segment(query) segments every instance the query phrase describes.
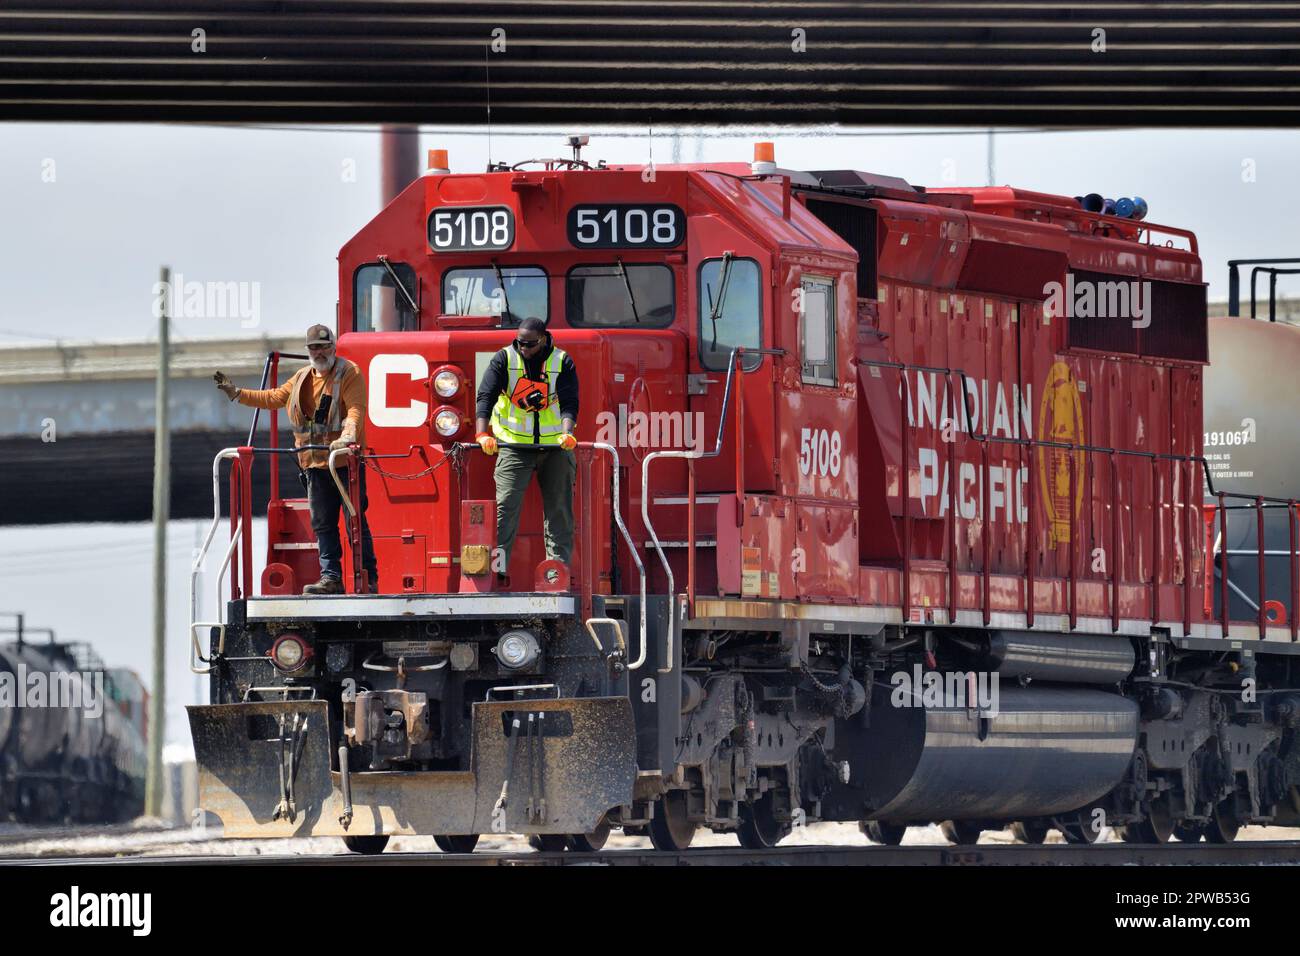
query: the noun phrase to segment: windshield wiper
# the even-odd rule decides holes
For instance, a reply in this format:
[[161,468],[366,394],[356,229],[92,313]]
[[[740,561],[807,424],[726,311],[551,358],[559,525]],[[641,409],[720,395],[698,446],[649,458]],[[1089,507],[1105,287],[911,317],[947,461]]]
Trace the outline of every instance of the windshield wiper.
[[385,269],[405,298],[417,320],[417,326],[420,316],[420,311],[417,304],[391,266],[386,255],[380,255],[376,258]]
[[495,274],[501,294],[505,311],[502,317],[502,327],[508,327],[508,321],[510,314],[510,309],[504,279],[500,268],[494,259],[491,264]]
[[706,286],[706,293],[710,300],[711,309],[710,316],[712,335],[711,351],[717,351],[717,332],[716,323],[721,314],[728,288],[733,258],[733,253],[728,251],[723,254],[723,262],[719,285],[719,293],[716,303],[712,299],[712,286]]
[[630,280],[621,257],[616,257],[616,260],[632,310],[635,322],[639,324],[640,320]]

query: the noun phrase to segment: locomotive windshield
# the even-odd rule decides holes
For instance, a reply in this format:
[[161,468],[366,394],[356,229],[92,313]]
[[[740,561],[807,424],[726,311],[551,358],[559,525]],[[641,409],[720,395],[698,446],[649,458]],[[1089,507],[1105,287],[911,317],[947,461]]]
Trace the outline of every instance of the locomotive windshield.
[[417,298],[414,292],[418,287],[415,271],[408,263],[382,263],[363,266],[357,270],[354,283],[354,301],[355,327],[357,331],[411,331],[418,327],[418,316],[411,303]]
[[586,265],[577,266],[569,271],[566,284],[566,314],[570,326],[662,328],[670,326],[674,318],[674,281],[671,267],[657,264],[630,264],[619,260],[612,264]]
[[[701,365],[708,369],[726,369],[731,350],[735,347],[759,348],[762,344],[760,277],[758,263],[748,259],[711,259],[702,263],[699,272],[699,332]],[[761,355],[744,357],[742,368],[752,370],[761,363]]]
[[444,314],[462,316],[499,316],[503,327],[517,326],[521,319],[532,315],[548,321],[547,275],[543,269],[536,267],[487,266],[447,270],[443,277],[442,296]]

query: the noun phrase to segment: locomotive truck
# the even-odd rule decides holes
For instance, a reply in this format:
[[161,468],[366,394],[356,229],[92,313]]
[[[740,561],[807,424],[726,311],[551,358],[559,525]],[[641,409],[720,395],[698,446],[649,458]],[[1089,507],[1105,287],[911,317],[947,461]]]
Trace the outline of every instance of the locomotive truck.
[[[216,620],[193,622],[192,666],[210,675],[211,703],[189,709],[204,808],[220,816],[228,836],[339,835],[357,852],[381,852],[391,834],[431,834],[445,850],[470,851],[483,833],[525,833],[541,848],[598,849],[615,827],[678,851],[703,827],[762,849],[811,821],[858,821],[875,840],[898,843],[908,826],[936,822],[959,844],[1010,824],[1020,839],[1090,841],[1107,825],[1131,841],[1232,840],[1242,824],[1294,823],[1300,810],[1297,554],[1293,529],[1284,594],[1246,619],[1230,619],[1216,542],[1280,514],[1295,529],[1295,502],[1215,488],[1202,455],[1202,375],[1207,362],[1206,289],[1194,234],[1140,219],[1145,208],[1001,187],[927,189],[859,170],[784,170],[762,143],[753,162],[652,166],[588,163],[575,137],[572,156],[452,174],[444,153],[339,251],[338,349],[367,376],[367,445],[330,452],[331,470],[357,460],[365,467],[381,593],[374,594],[357,558],[358,467],[348,468],[346,595],[300,596],[317,567],[305,500],[280,491],[275,457],[284,454],[274,413],[263,445],[223,449],[213,462],[214,515],[194,581],[230,502]],[[475,387],[488,361],[527,316],[540,316],[580,372],[575,551],[568,567],[546,559],[537,492],[530,490],[509,566],[498,563],[492,462],[473,442]],[[266,555],[252,555],[250,472],[272,467]],[[270,354],[264,381],[277,381],[282,355]]]

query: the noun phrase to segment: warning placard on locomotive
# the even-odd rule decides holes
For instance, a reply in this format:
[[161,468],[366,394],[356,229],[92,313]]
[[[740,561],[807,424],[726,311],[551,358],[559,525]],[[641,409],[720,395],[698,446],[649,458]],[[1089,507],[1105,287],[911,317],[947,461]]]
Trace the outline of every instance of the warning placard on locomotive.
[[[437,642],[431,641],[383,641],[382,646],[383,655],[391,658],[404,657],[430,656],[441,652],[435,646]],[[445,643],[440,647],[445,648]]]

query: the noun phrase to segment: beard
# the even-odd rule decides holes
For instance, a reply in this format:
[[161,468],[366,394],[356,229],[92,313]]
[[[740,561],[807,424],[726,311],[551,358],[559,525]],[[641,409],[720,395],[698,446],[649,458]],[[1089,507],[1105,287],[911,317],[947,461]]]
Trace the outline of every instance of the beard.
[[310,360],[313,368],[318,374],[324,374],[329,371],[333,364],[335,359],[333,355],[327,356],[311,356]]

